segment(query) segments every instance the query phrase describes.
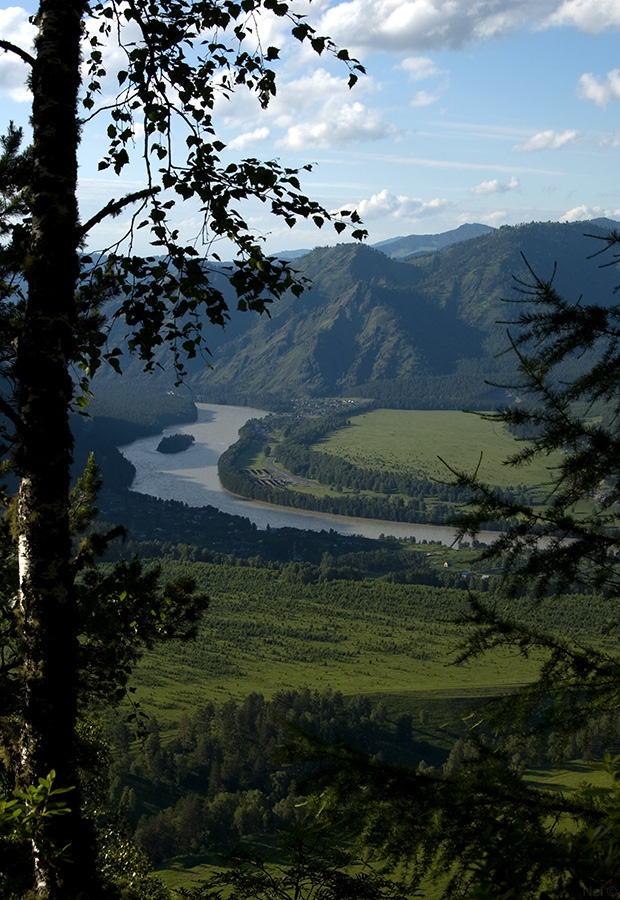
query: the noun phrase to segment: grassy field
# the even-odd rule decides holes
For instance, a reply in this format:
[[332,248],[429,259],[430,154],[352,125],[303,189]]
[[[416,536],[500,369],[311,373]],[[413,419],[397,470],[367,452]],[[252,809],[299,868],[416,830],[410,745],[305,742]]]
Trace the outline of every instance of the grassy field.
[[450,466],[470,471],[476,469],[482,452],[482,460],[479,475],[484,480],[501,488],[523,483],[528,487],[545,484],[549,479],[548,461],[517,469],[502,465],[505,459],[520,449],[520,443],[500,424],[484,420],[474,414],[455,411],[398,410],[380,409],[350,418],[351,424],[339,430],[313,448],[339,456],[361,468],[383,468],[390,471],[411,473],[420,472],[433,479],[449,480],[450,473],[439,457]]
[[[308,687],[321,690],[328,687],[348,695],[365,693],[385,702],[396,715],[445,698],[473,699],[532,679],[538,664],[515,653],[492,653],[479,662],[458,666],[450,664],[464,636],[463,627],[453,621],[466,608],[467,591],[392,583],[376,580],[327,582],[315,584],[291,584],[278,569],[260,569],[231,566],[181,562],[167,564],[167,576],[192,573],[213,599],[197,640],[189,644],[172,643],[146,655],[135,676],[140,704],[165,724],[177,721],[184,710],[193,710],[207,702],[244,697],[254,690],[268,697],[280,690]],[[587,628],[590,635],[603,625],[606,611],[581,598],[566,598],[561,620],[573,629]],[[558,611],[552,606],[532,612],[539,626],[552,630]],[[527,604],[515,609],[515,615],[528,616]]]
[[269,697],[279,690],[309,686],[320,690],[328,686],[345,694],[400,695],[399,706],[405,693],[414,699],[437,692],[458,697],[529,680],[534,670],[533,663],[507,656],[460,668],[448,664],[462,634],[451,621],[465,607],[466,592],[370,581],[317,584],[289,584],[281,578],[277,570],[240,568],[197,563],[191,567],[213,599],[196,643],[164,645],[145,658],[136,674],[142,706],[165,719],[177,720],[184,709],[194,709],[206,702],[240,698],[255,690]]
[[[322,508],[348,515],[361,515],[350,511],[360,499],[370,511],[376,503],[414,504],[411,521],[443,522],[458,511],[458,504],[450,494],[450,485],[456,480],[452,470],[472,474],[476,471],[480,480],[513,493],[512,498],[541,510],[548,503],[555,467],[562,461],[559,454],[538,458],[524,466],[508,466],[505,461],[522,450],[524,445],[499,423],[483,419],[478,415],[456,411],[378,409],[350,417],[350,424],[339,428],[311,446],[311,450],[341,459],[359,471],[367,470],[371,473],[365,484],[363,478],[350,481],[338,475],[338,468],[328,463],[323,475],[315,473],[321,469],[316,464],[312,476],[293,468],[291,479],[284,457],[279,459],[278,447],[283,438],[281,431],[275,430],[265,438],[270,449],[269,456],[264,455],[265,437],[262,433],[236,463],[240,469],[264,471],[268,477],[284,480],[287,491],[318,498],[325,504]],[[384,472],[406,477],[401,493],[391,488],[384,494],[380,476]],[[591,513],[591,504],[581,500],[572,511],[578,517]],[[422,478],[439,484],[438,490],[425,490]],[[376,512],[375,518],[392,518],[389,509]],[[417,504],[424,501],[421,519]]]
[[[365,694],[384,704],[389,721],[405,713],[413,717],[417,741],[446,752],[463,733],[462,716],[475,707],[477,719],[485,716],[484,701],[534,678],[541,660],[506,652],[489,654],[478,662],[462,666],[450,664],[466,633],[454,620],[467,606],[467,591],[391,583],[377,579],[300,584],[290,579],[295,570],[289,566],[256,567],[166,561],[166,577],[193,574],[213,598],[195,643],[169,643],[146,655],[135,673],[136,698],[146,713],[156,716],[165,739],[185,711],[192,715],[204,704],[242,698],[254,691],[270,697],[278,691],[308,687],[321,691],[329,687],[346,695]],[[591,598],[571,597],[562,599],[562,616],[554,605],[536,607],[526,600],[514,601],[514,616],[521,618],[533,617],[542,630],[568,628],[576,641],[600,640],[608,609]],[[182,857],[158,872],[170,887],[189,887],[210,873],[216,857]],[[541,768],[528,777],[543,788],[571,790],[583,779],[605,784],[579,763],[561,772]],[[432,546],[410,550],[430,557],[431,565],[440,566],[445,556],[454,562],[471,558],[471,553]],[[423,896],[431,900],[441,895],[438,886],[425,882]]]

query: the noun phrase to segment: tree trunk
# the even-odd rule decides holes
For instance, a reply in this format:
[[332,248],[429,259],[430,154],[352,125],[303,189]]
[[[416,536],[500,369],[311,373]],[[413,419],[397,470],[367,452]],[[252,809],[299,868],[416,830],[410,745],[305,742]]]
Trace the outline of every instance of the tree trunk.
[[20,784],[30,784],[55,769],[58,787],[75,786],[75,790],[65,796],[72,813],[47,819],[34,843],[34,886],[37,897],[72,899],[81,889],[90,898],[89,865],[92,858],[90,834],[80,819],[76,745],[77,675],[76,601],[70,564],[71,546],[68,517],[68,498],[72,445],[68,414],[73,391],[70,370],[76,327],[75,293],[78,270],[77,148],[79,141],[77,98],[79,86],[81,26],[86,4],[80,0],[41,0],[38,19],[39,33],[32,75],[33,107],[32,239],[23,263],[29,290],[24,325],[17,349],[17,402],[21,423],[15,460],[20,482],[17,515],[24,698],[24,711],[18,777]]

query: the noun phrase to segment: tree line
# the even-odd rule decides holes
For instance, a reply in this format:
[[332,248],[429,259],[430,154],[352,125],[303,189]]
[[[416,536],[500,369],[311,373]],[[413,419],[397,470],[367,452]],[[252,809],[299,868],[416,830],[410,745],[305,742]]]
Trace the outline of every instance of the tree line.
[[[335,414],[311,419],[273,418],[269,420],[269,431],[283,434],[282,440],[265,444],[265,422],[251,419],[240,431],[238,441],[224,452],[218,461],[218,473],[224,487],[234,493],[251,498],[290,507],[340,515],[419,524],[443,525],[454,520],[460,506],[472,498],[469,486],[434,481],[422,474],[359,467],[336,455],[312,449],[313,445],[337,429],[350,424],[346,413]],[[244,462],[264,446],[289,473],[329,486],[331,492],[319,496],[291,488],[262,483],[248,476]],[[528,503],[533,493],[521,484],[505,493],[518,503]],[[482,526],[491,530],[504,528],[507,522],[491,519]]]
[[[342,740],[368,753],[396,759],[419,755],[421,746],[415,736],[410,715],[401,715],[394,724],[388,721],[384,706],[365,697],[344,698],[340,691],[303,689],[277,692],[270,700],[255,692],[240,701],[230,700],[218,706],[211,703],[181,718],[172,734],[163,735],[156,718],[149,718],[143,736],[137,744],[124,718],[109,726],[110,737],[114,745],[110,799],[113,808],[120,808],[131,822],[135,840],[156,864],[179,855],[198,854],[229,849],[242,838],[275,833],[279,829],[302,822],[306,817],[301,801],[301,786],[316,766],[306,763],[285,763],[283,749],[291,740],[295,729],[302,728],[331,741]],[[437,750],[432,758],[441,763],[446,755]]]

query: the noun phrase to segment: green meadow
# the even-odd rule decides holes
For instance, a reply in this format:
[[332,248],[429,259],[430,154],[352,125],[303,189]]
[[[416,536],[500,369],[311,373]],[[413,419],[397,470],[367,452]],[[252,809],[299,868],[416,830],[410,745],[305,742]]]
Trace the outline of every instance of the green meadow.
[[[485,701],[533,679],[543,658],[526,658],[517,652],[493,652],[470,664],[454,665],[455,653],[467,633],[455,620],[467,607],[467,591],[414,584],[397,584],[378,578],[353,581],[295,582],[293,565],[252,566],[185,562],[165,562],[166,577],[193,574],[212,599],[196,641],[186,644],[171,642],[146,655],[134,674],[135,695],[143,711],[159,721],[164,741],[171,741],[184,712],[193,717],[202,706],[232,699],[240,701],[254,691],[270,698],[278,692],[306,688],[323,692],[328,688],[348,696],[363,694],[382,706],[390,723],[404,713],[412,716],[418,750],[432,760],[435,753],[446,754],[464,732],[463,717],[473,712],[476,722],[485,717]],[[514,601],[509,613],[579,642],[602,644],[609,609],[592,597],[570,596],[561,599],[561,616],[557,605],[542,607],[525,598]],[[158,871],[170,887],[189,887],[211,873],[217,857],[199,854],[166,861]],[[605,775],[592,777],[588,766],[576,762],[561,770],[548,767],[532,771],[527,778],[545,789],[573,790],[583,779],[606,785]],[[158,788],[149,788],[145,781],[138,792],[157,810]],[[440,885],[425,881],[422,895],[430,900],[441,895]],[[445,550],[436,546],[410,551],[431,555],[438,566]],[[458,556],[469,557],[468,551],[447,551],[453,564]]]
[[[371,579],[304,584],[290,581],[290,567],[257,568],[201,563],[166,562],[166,576],[192,573],[212,599],[196,641],[186,644],[171,642],[146,655],[133,678],[142,708],[163,722],[176,723],[183,712],[196,709],[207,702],[242,698],[255,691],[269,698],[278,691],[301,688],[340,690],[345,695],[366,694],[383,703],[396,715],[429,702],[460,698],[465,702],[525,683],[533,677],[541,660],[527,659],[517,653],[494,653],[466,665],[453,665],[455,654],[467,633],[455,621],[467,608],[467,591]],[[562,624],[578,635],[601,635],[607,613],[590,598],[568,597],[563,603]],[[537,624],[552,631],[557,611],[530,608],[524,600],[515,602],[514,615],[534,617]]]
[[[196,642],[162,646],[147,656],[139,668],[137,684],[142,705],[175,720],[184,709],[194,709],[206,702],[243,697],[255,690],[270,698],[276,691],[309,686],[320,690],[329,687],[347,694],[417,694],[437,691],[460,695],[528,680],[533,673],[532,663],[510,657],[458,668],[449,664],[460,637],[454,618],[465,609],[467,592],[376,581],[334,581],[321,584],[291,584],[278,569],[261,569],[194,563],[190,568],[212,599]],[[167,565],[167,575],[189,571],[184,563]]]
[[361,468],[383,468],[389,471],[408,473],[421,473],[430,478],[445,481],[450,479],[450,473],[445,465],[472,473],[480,463],[479,478],[500,487],[522,484],[529,488],[549,482],[549,466],[553,461],[541,461],[523,468],[514,468],[504,465],[504,460],[518,452],[522,445],[501,424],[484,419],[473,413],[439,410],[403,410],[379,409],[350,418],[350,425],[339,429],[323,441],[315,445],[313,449],[336,455]]
[[[234,465],[244,476],[225,485],[231,490],[244,494],[243,478],[253,469],[275,479],[282,479],[286,486],[254,481],[252,498],[344,515],[438,524],[452,520],[465,496],[464,488],[454,489],[455,472],[476,475],[479,480],[508,492],[512,500],[541,509],[546,506],[557,466],[562,462],[559,454],[538,457],[524,465],[516,466],[506,464],[527,446],[500,423],[474,413],[440,410],[408,410],[376,409],[341,419],[342,425],[333,420],[313,429],[313,423],[321,420],[317,414],[301,418],[295,429],[286,435],[280,422],[275,421],[268,435],[261,429],[238,450]],[[579,516],[592,511],[583,500],[572,511]]]

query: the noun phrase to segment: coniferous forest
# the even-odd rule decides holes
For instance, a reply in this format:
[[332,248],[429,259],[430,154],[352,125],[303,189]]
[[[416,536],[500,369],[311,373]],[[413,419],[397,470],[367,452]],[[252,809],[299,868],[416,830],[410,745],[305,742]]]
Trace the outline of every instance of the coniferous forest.
[[[434,253],[390,254],[360,244],[368,236],[354,207],[331,211],[307,195],[301,183],[312,167],[229,157],[217,133],[216,106],[239,92],[266,110],[277,95],[276,61],[288,43],[336,66],[350,89],[365,75],[364,66],[286,1],[132,0],[128,3],[42,0],[30,22],[37,38],[28,49],[2,37],[0,49],[20,65],[31,114],[27,130],[6,121],[0,140],[0,435],[3,462],[0,607],[0,893],[9,900],[140,900],[437,898],[547,900],[617,895],[620,890],[620,723],[618,703],[620,312],[617,295],[620,234],[608,220],[574,223],[476,229],[472,240],[436,240]],[[239,472],[257,451],[296,478],[341,488],[343,513],[400,521],[442,523],[456,514],[454,545],[257,527],[247,518],[131,492],[134,471],[119,446],[195,419],[195,401],[211,398],[272,409],[271,433],[251,422],[221,460],[222,481],[237,493],[283,502],[290,492],[254,484]],[[516,472],[544,461],[545,485],[512,490],[484,480],[482,467],[451,466],[444,484],[423,476],[358,465],[316,448],[346,421],[344,403],[355,409],[477,409],[488,422],[518,438],[507,465]],[[295,264],[265,251],[244,203],[267,207],[275,225],[306,223],[334,230],[347,243],[313,250]],[[116,185],[91,215],[80,211],[78,178],[86,135],[96,130],[98,169]],[[282,24],[270,46],[254,38],[256,22],[270,14]],[[176,433],[158,449],[183,453],[189,438]],[[516,283],[517,303],[506,322],[503,303]],[[295,415],[301,401],[317,401],[322,409]],[[494,522],[498,533],[486,544],[478,539]],[[221,238],[229,241],[231,262],[220,258]],[[107,227],[121,215],[126,223],[117,233]],[[196,214],[174,218],[185,202]]]

